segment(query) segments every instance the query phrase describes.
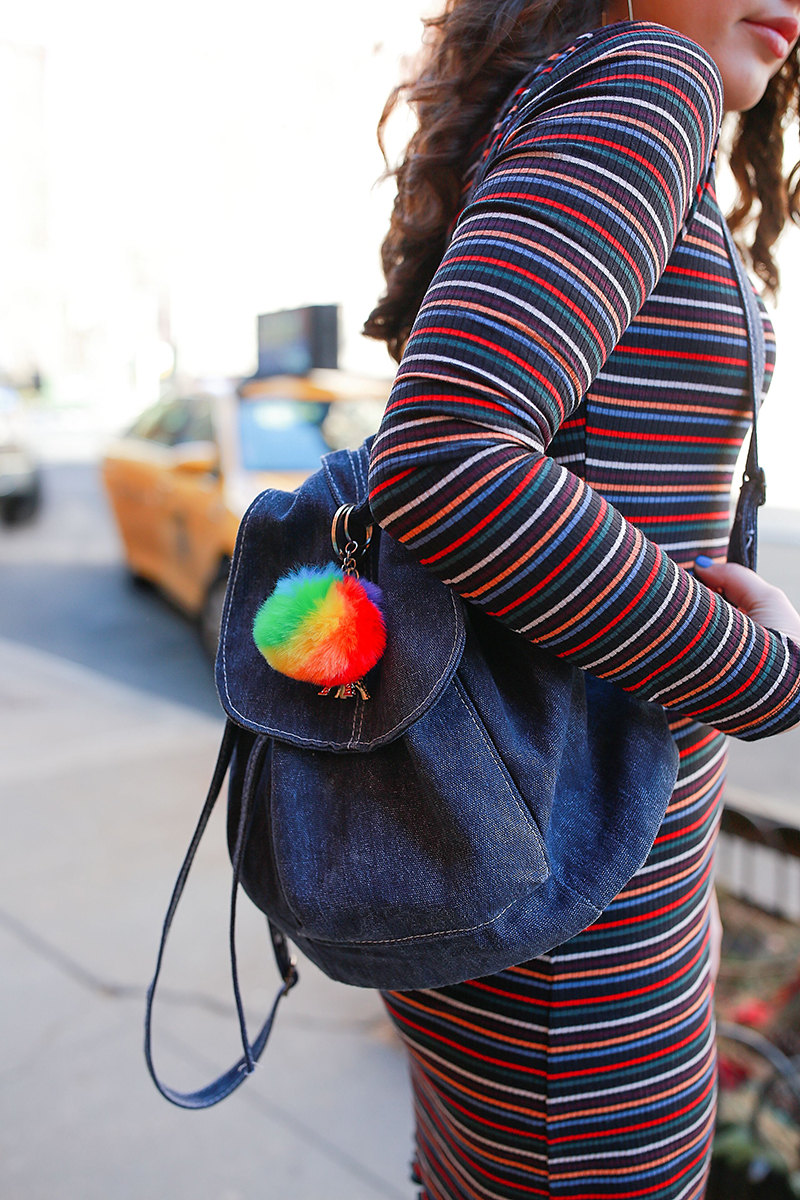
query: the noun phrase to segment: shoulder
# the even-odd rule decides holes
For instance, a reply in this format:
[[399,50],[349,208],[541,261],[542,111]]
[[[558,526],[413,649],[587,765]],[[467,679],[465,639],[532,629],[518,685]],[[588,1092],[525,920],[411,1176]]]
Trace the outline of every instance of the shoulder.
[[682,123],[696,126],[715,137],[722,117],[723,97],[721,76],[711,56],[696,42],[665,26],[643,22],[621,22],[582,35],[537,66],[516,91],[513,105],[507,112],[504,132],[507,136],[549,110],[559,108],[568,97],[571,103],[602,101],[634,102],[640,106],[653,103],[675,113]]
[[663,25],[647,22],[630,22],[626,21],[585,33],[538,65],[534,73],[539,78],[552,79],[555,83],[566,74],[578,70],[590,72],[593,68],[603,64],[626,63],[647,63],[659,70],[682,73],[695,71],[701,79],[710,79],[721,96],[722,88],[721,79],[715,62],[705,49],[688,37]]

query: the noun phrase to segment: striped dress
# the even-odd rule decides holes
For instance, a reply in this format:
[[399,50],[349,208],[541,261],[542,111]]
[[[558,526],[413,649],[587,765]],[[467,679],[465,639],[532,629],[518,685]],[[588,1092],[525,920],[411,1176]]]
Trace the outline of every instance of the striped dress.
[[[708,950],[710,875],[725,767],[724,733],[750,740],[781,731],[800,720],[800,650],[786,637],[758,626],[696,581],[688,569],[697,553],[725,556],[732,471],[749,422],[744,314],[724,242],[713,171],[723,96],[716,66],[699,46],[662,26],[625,22],[585,35],[538,67],[518,90],[495,133],[491,166],[469,199],[416,321],[371,459],[372,508],[383,526],[465,599],[579,666],[667,707],[682,760],[677,787],[648,862],[593,926],[545,956],[493,976],[439,989],[385,995],[385,1002],[409,1049],[417,1115],[417,1170],[424,1200],[492,1200],[530,1195],[585,1200],[625,1197],[696,1200],[703,1195],[714,1117],[715,1065]],[[770,379],[775,341],[765,313]]]

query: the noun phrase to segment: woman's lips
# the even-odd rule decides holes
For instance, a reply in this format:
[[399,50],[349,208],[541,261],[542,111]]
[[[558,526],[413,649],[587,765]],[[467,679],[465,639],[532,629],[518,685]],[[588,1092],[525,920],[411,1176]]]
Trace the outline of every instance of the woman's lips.
[[786,58],[791,48],[791,43],[797,36],[796,23],[791,22],[795,27],[793,32],[788,29],[789,22],[781,22],[782,29],[773,26],[746,19],[743,23],[753,30],[769,48],[776,59],[782,60]]

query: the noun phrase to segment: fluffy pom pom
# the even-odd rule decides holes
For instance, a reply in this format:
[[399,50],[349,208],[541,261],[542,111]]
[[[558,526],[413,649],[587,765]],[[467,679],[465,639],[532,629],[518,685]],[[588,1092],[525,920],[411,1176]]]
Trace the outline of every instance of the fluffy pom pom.
[[355,683],[374,667],[384,652],[386,641],[385,621],[380,608],[383,593],[373,583],[348,576],[332,564],[325,568],[303,567],[279,579],[272,595],[261,605],[254,622],[253,632],[255,643],[272,668],[294,679],[326,687]]

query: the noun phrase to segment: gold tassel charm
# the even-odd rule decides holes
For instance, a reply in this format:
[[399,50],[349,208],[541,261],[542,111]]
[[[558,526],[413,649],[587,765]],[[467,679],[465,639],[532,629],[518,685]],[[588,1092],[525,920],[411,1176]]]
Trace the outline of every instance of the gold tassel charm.
[[362,680],[358,680],[351,683],[341,685],[334,687],[325,687],[317,694],[321,696],[326,696],[333,695],[334,698],[341,699],[355,699],[357,694],[359,698],[365,701],[371,698]]

